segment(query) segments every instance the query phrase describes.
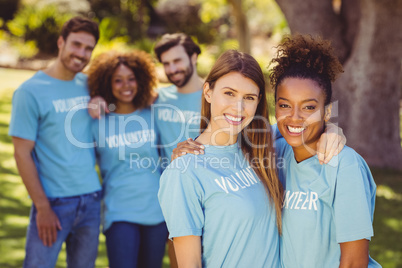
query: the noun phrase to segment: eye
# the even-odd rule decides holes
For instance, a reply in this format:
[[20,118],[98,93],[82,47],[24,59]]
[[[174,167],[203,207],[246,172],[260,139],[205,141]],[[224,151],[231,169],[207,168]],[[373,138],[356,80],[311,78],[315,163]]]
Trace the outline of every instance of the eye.
[[119,83],[123,81],[120,79],[116,79],[112,82],[117,83]]
[[306,106],[305,109],[308,110],[315,110],[316,108],[316,106],[315,106],[309,105],[311,106]]
[[254,101],[255,99],[255,97],[249,96],[245,97],[246,100]]
[[132,78],[129,78],[130,83],[131,82],[135,82],[136,81],[135,77],[130,77]]
[[233,92],[231,91],[227,91],[223,94],[225,94],[229,96],[234,96]]
[[291,107],[287,104],[279,104],[279,107],[282,108],[289,108]]

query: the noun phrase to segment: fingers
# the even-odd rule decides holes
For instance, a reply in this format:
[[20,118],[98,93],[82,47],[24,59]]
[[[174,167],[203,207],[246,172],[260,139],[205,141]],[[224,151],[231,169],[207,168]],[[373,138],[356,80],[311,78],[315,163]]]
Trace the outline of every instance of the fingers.
[[108,106],[106,102],[104,101],[100,103],[102,111],[105,113],[110,113],[109,107]]
[[100,119],[102,115],[106,113],[110,113],[110,111],[106,102],[103,98],[99,96],[95,96],[89,101],[88,106],[88,111],[90,116],[95,119]]
[[44,245],[50,247],[56,242],[57,238],[57,234],[58,230],[62,230],[62,227],[60,222],[56,214],[52,211],[47,211],[43,213],[38,212],[36,219],[37,228],[39,237]]
[[323,163],[324,162],[326,165],[331,160],[334,155],[336,150],[337,150],[338,146],[338,141],[336,137],[334,139],[328,138],[326,149],[325,153],[323,154],[325,155]]
[[342,150],[346,144],[347,141],[346,137],[343,133],[343,132],[341,128],[339,128],[339,134],[338,132],[339,137],[341,137],[338,144],[337,149],[335,151],[334,155],[338,155]]
[[317,144],[317,154],[320,164],[327,164],[334,156],[339,154],[339,153],[344,147],[346,143],[346,138],[343,133],[342,129],[337,126],[333,124],[328,124],[324,134],[322,134]]
[[186,143],[186,142],[190,145],[194,147],[194,149],[201,149],[201,150],[205,149],[204,145],[198,142],[193,140],[194,139],[188,138],[187,140],[182,143]]
[[173,152],[171,158],[172,161],[177,158],[188,153],[194,154],[196,155],[200,154],[204,154],[204,150],[205,146],[200,143],[189,138],[185,141],[178,143],[177,147],[174,150],[173,148]]
[[[50,247],[56,242],[57,238],[57,231],[58,227],[55,225],[53,226],[43,227],[39,227],[38,229],[38,233],[39,237],[44,245],[48,247]],[[60,228],[62,227],[60,226],[59,226]]]
[[326,133],[322,134],[318,142],[317,143],[317,156],[320,164],[323,164],[324,162],[325,156],[326,144],[327,146],[326,137]]

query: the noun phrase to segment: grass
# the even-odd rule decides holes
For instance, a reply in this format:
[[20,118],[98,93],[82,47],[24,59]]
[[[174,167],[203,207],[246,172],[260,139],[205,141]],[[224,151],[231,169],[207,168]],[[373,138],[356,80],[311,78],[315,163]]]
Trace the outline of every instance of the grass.
[[[7,133],[10,117],[12,92],[26,79],[34,74],[30,71],[0,69],[0,152],[0,267],[6,268],[11,267],[21,267],[24,257],[25,234],[28,223],[28,218],[31,202],[18,174],[13,157],[13,149],[10,138]],[[372,169],[378,188],[377,192],[376,209],[374,219],[374,229],[375,235],[370,244],[370,255],[385,268],[393,268],[402,267],[402,220],[402,172],[388,170]],[[96,267],[104,267],[108,266],[104,237],[101,233],[98,257],[96,263]],[[66,267],[65,257],[65,250],[61,251],[56,267]],[[169,260],[165,254],[164,267],[169,267]]]
[[[0,152],[1,150],[0,159],[0,267],[4,268],[13,267],[22,267],[25,254],[24,250],[26,229],[29,221],[29,212],[31,203],[26,190],[19,176],[13,156],[13,148],[11,139],[8,135],[8,128],[10,119],[12,94],[19,85],[35,73],[31,71],[4,69],[0,68]],[[98,257],[96,261],[96,267],[107,267],[108,263],[106,254],[105,239],[101,233],[98,253]],[[66,267],[66,256],[64,246],[58,258],[57,267]],[[163,267],[169,267],[169,260],[165,254]]]

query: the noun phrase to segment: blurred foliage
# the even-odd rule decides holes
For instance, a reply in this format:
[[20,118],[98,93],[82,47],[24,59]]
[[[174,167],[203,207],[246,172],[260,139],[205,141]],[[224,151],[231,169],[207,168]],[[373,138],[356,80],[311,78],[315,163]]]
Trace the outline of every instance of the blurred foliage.
[[40,52],[55,55],[57,54],[57,40],[59,36],[60,30],[64,22],[72,16],[71,14],[65,14],[58,12],[56,5],[49,5],[38,8],[36,5],[26,5],[19,10],[13,20],[7,23],[7,28],[13,36],[20,37],[24,42],[33,41]]
[[28,59],[33,57],[38,53],[38,49],[36,45],[35,41],[25,41],[22,39],[11,35],[7,32],[3,30],[0,30],[0,45],[4,43],[6,43],[14,48],[19,56],[19,59]]
[[104,33],[110,41],[113,37],[125,36],[130,36],[130,41],[139,40],[145,37],[151,19],[155,17],[155,13],[153,5],[157,0],[87,0],[89,3],[92,11],[100,21],[108,20],[105,22],[110,27],[106,33]]
[[[268,37],[278,32],[284,33],[282,32],[290,33],[285,17],[274,0],[243,0],[243,8],[247,15],[249,26],[253,34],[264,35]],[[213,0],[203,1],[199,0],[202,4],[200,12],[200,17],[204,23],[209,23],[213,21],[220,21],[217,34],[223,36],[231,35],[234,21],[236,18],[230,16],[232,9],[227,0]]]
[[[57,46],[56,42],[62,25],[72,14],[81,14],[92,18],[100,22],[101,37],[94,54],[109,49],[140,49],[152,54],[155,41],[163,34],[169,32],[183,32],[193,37],[203,48],[199,60],[198,67],[202,75],[207,73],[215,59],[225,50],[238,48],[235,29],[235,18],[232,13],[231,6],[227,4],[227,0],[90,0],[83,1],[79,0],[68,1],[64,0],[21,0],[24,4],[19,9],[12,20],[4,24],[4,29],[9,32],[10,36],[6,38],[0,36],[4,40],[12,42],[12,46],[21,51],[21,57],[30,57],[37,53],[56,55],[57,51]],[[243,5],[248,18],[252,36],[261,36],[265,38],[274,38],[288,32],[287,23],[274,0],[244,0]],[[264,71],[266,71],[267,60],[271,55],[266,53],[266,48],[260,49],[251,53],[258,58]]]

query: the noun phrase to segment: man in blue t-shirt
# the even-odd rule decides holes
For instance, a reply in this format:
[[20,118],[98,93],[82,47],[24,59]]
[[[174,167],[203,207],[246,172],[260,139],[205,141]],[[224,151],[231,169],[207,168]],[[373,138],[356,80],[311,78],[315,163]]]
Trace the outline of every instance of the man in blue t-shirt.
[[89,61],[93,50],[99,38],[98,25],[93,21],[76,16],[65,23],[57,43],[59,51],[56,61],[45,70],[39,71],[16,90],[13,97],[13,105],[9,133],[13,141],[17,166],[21,177],[33,202],[27,234],[24,267],[54,267],[63,243],[65,240],[67,251],[67,262],[69,267],[94,267],[97,253],[99,231],[101,188],[95,168],[95,158],[91,132],[91,119],[86,109],[89,98],[87,87],[87,77],[81,72]]
[[[178,143],[190,138],[194,138],[199,135],[199,130],[201,114],[201,100],[203,81],[196,71],[197,60],[198,56],[201,52],[200,47],[187,35],[183,33],[164,34],[154,47],[154,51],[158,59],[163,65],[165,73],[168,79],[173,85],[158,90],[158,98],[152,107],[156,126],[160,134],[161,156],[162,161],[161,165],[163,169],[169,165],[172,152]],[[177,267],[173,247],[173,245],[169,239],[169,254],[171,267]]]
[[190,138],[194,138],[199,135],[201,104],[201,96],[203,84],[203,80],[197,73],[196,68],[198,55],[201,53],[199,46],[188,36],[182,33],[176,33],[174,34],[165,34],[156,44],[154,50],[158,59],[163,65],[165,73],[168,79],[173,85],[160,89],[158,98],[152,108],[154,113],[155,123],[160,133],[161,144],[162,168],[165,168],[170,162],[172,152],[178,143]]

